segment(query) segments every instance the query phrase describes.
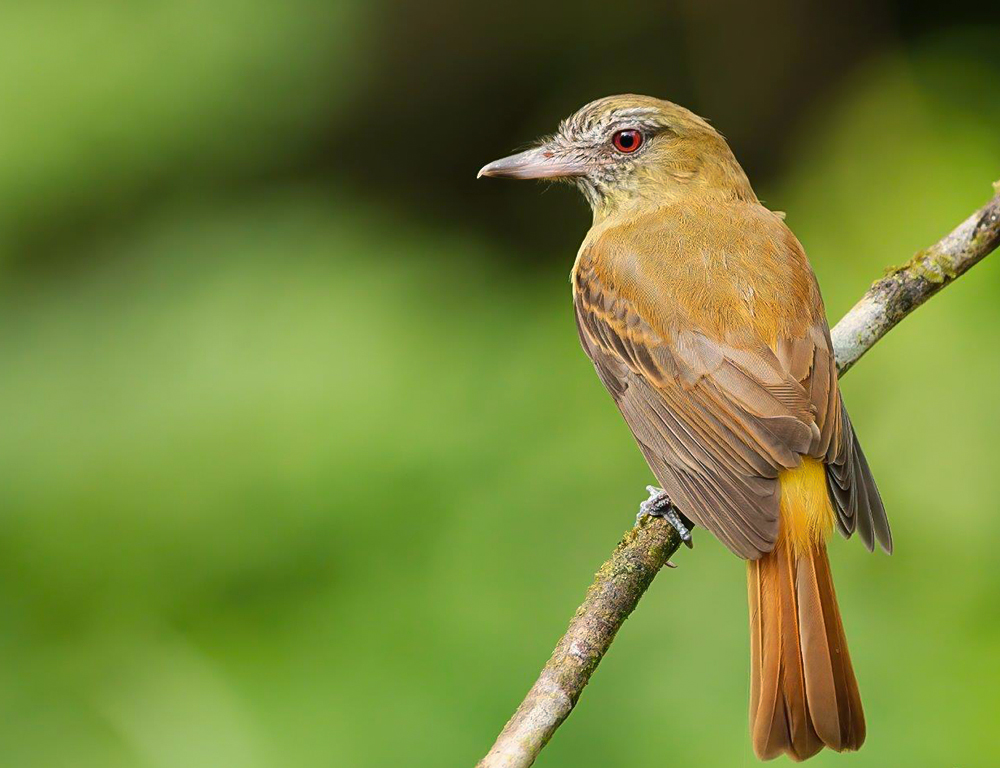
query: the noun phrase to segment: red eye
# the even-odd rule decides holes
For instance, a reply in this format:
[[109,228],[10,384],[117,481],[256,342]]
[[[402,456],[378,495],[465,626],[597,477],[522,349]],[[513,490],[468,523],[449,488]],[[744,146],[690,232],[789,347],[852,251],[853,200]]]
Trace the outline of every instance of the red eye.
[[612,141],[615,148],[622,153],[631,153],[637,150],[643,144],[643,137],[640,131],[633,129],[617,131],[613,136]]

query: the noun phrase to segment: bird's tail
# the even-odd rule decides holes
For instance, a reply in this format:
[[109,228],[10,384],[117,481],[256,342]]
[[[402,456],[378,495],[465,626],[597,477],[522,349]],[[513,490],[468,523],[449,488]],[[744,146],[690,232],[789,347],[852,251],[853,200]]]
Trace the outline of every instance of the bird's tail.
[[821,537],[803,547],[795,544],[790,536],[782,536],[772,552],[748,565],[748,585],[751,638],[751,680],[750,725],[754,750],[759,759],[769,759],[784,753],[797,762],[812,756],[825,746],[836,751],[857,750],[865,739],[865,721],[832,581],[825,545]]

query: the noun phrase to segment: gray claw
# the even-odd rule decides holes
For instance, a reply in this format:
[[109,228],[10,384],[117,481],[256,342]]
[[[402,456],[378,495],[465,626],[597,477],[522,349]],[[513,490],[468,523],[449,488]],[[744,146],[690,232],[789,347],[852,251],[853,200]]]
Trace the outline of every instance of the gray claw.
[[669,497],[663,489],[653,486],[646,486],[649,498],[640,504],[640,508],[636,518],[638,522],[643,516],[661,517],[667,521],[678,533],[682,540],[689,548],[693,547],[691,533],[679,516]]
[[639,512],[637,515],[637,521],[645,516],[662,516],[658,514],[665,508],[670,506],[670,501],[669,496],[661,489],[651,485],[646,487],[649,497],[640,504]]

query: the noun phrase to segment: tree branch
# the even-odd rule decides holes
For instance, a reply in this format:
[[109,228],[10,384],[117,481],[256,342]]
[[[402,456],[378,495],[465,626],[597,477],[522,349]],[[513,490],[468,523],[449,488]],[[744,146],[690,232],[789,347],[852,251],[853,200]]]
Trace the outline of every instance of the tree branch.
[[[476,768],[528,768],[570,712],[623,624],[656,575],[682,543],[673,528],[661,518],[646,518],[626,533],[609,560],[600,568],[585,598],[537,680],[484,759],[479,762]],[[891,270],[874,284],[831,332],[839,371],[842,375],[898,322],[1000,245],[1000,182],[995,183],[995,197],[936,244],[916,254],[906,265]]]
[[994,184],[995,195],[990,201],[937,243],[913,256],[904,266],[888,270],[886,276],[873,284],[863,297],[831,331],[839,372],[842,376],[879,340],[907,315],[944,287],[963,274],[1000,245],[1000,180]]

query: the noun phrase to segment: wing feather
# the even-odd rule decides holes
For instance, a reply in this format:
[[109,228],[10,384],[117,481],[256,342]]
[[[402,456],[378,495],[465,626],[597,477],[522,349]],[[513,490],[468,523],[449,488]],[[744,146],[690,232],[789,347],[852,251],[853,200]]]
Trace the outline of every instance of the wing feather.
[[608,286],[585,259],[574,271],[574,301],[580,341],[632,431],[655,476],[684,514],[710,531],[741,557],[754,559],[771,550],[778,535],[778,473],[799,465],[803,454],[824,459],[828,469],[828,483],[842,533],[847,537],[856,529],[870,550],[875,540],[890,552],[891,536],[882,503],[840,397],[829,331],[822,309],[797,337],[782,337],[769,343],[744,333],[736,339],[718,339],[694,330],[658,331],[638,308],[642,303],[622,296],[623,285]]

